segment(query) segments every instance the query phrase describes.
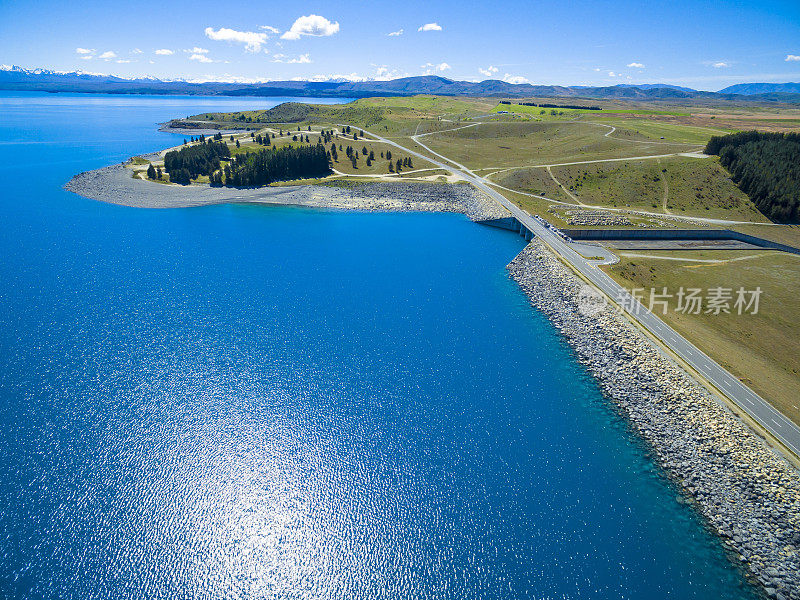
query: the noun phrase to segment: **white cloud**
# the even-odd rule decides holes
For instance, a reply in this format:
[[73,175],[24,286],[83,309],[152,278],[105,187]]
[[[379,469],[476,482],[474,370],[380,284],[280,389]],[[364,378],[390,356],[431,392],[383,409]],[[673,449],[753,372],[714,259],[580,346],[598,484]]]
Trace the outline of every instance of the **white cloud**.
[[271,62],[279,63],[294,64],[308,64],[313,62],[310,58],[308,53],[292,58],[287,59],[286,55],[278,53],[280,54],[274,54]]
[[531,83],[528,79],[522,76],[516,76],[506,73],[503,77],[503,81],[512,84],[520,84]]
[[388,33],[387,35],[391,37],[393,36],[395,37],[403,35],[404,31],[402,28],[398,30]]
[[318,37],[331,36],[339,31],[339,23],[330,21],[326,18],[321,16],[312,14],[313,15],[301,16],[295,21],[289,30],[282,35],[280,39],[293,40],[300,39],[301,35]]
[[418,28],[418,31],[441,31],[442,27],[437,23],[433,22],[435,23],[428,23],[423,25]]
[[108,60],[115,58],[117,56],[115,52],[111,51],[106,51],[98,56],[99,59]]
[[615,77],[618,75],[613,71],[609,71],[608,74],[609,77]]
[[482,69],[480,68],[478,69],[481,74],[487,77],[492,77],[497,73],[499,69],[497,67],[489,65],[486,69]]
[[75,52],[82,55],[91,54],[96,50],[92,49],[82,48],[79,47],[75,49]]
[[143,53],[141,49],[137,48],[133,48],[135,49],[131,50],[131,54],[141,54]]
[[723,61],[719,61],[719,62],[712,63],[711,67],[718,68],[726,68],[731,67],[729,63]]
[[395,79],[402,77],[408,76],[408,73],[401,72],[395,69],[391,69],[386,65],[380,65],[372,64],[376,68],[374,76],[365,78],[368,80],[385,81]]
[[263,25],[258,27],[261,29],[273,34],[277,34],[280,33],[280,30],[274,27],[267,25]]
[[79,58],[85,60],[90,60],[94,57],[91,55],[84,55],[79,57]]
[[132,61],[128,59],[118,59],[115,63],[122,64],[130,63],[134,61]]
[[174,53],[172,50],[168,49],[157,49],[155,52],[156,55],[173,55]]
[[205,35],[210,39],[217,41],[224,41],[244,44],[247,52],[259,52],[268,39],[267,33],[240,31],[227,28],[222,28],[215,30],[208,26],[205,30]]
[[600,72],[602,70],[599,68],[594,68],[593,70],[596,72]]
[[629,68],[645,69],[645,65],[641,63],[637,62],[632,62],[626,65]]
[[786,62],[799,61],[800,61],[800,55],[798,55],[788,54],[785,59]]
[[209,58],[203,54],[192,54],[189,58],[189,60],[192,60],[197,61],[203,63],[210,63],[214,61]]
[[192,49],[184,50],[184,52],[192,54],[208,54],[210,50],[195,46]]
[[421,68],[425,70],[423,75],[431,75],[436,73],[440,73],[445,71],[451,69],[451,67],[448,63],[444,62],[437,64],[430,63],[421,64]]

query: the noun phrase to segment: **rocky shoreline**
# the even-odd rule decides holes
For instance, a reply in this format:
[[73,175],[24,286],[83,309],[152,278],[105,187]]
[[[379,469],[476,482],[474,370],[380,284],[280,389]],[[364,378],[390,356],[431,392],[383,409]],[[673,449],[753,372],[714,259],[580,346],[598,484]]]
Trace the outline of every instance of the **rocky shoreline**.
[[231,188],[215,188],[205,185],[184,186],[161,184],[132,177],[131,170],[120,164],[78,174],[65,184],[65,189],[91,199],[126,206],[144,208],[177,208],[229,203],[252,203],[302,206],[320,208],[387,212],[392,211],[451,212],[463,213],[475,221],[509,216],[508,212],[477,189],[467,184],[449,184],[406,181],[360,182],[333,180],[320,185],[293,185],[243,189]]
[[607,305],[596,314],[580,310],[581,281],[549,251],[542,242],[534,239],[508,266],[509,271],[531,301],[559,329],[579,359],[595,377],[606,394],[651,447],[656,459],[706,521],[755,581],[762,586],[767,596],[780,599],[800,599],[800,474],[773,451],[707,391],[613,308]]

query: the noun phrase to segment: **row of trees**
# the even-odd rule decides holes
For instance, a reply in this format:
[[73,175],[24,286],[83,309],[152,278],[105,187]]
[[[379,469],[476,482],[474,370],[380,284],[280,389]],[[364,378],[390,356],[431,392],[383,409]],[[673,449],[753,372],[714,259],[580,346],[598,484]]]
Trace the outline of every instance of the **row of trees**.
[[[271,182],[328,176],[331,172],[328,157],[322,143],[309,146],[287,146],[277,149],[266,148],[259,151],[236,155],[229,164],[224,167],[224,185],[231,187],[257,187],[267,185]],[[211,186],[223,186],[222,174],[218,171],[211,175]]]
[[708,154],[719,155],[721,164],[731,173],[733,181],[747,194],[761,212],[774,221],[790,223],[800,223],[800,133],[774,133],[749,131],[722,136],[712,137],[704,150]]
[[[520,102],[517,104],[524,106],[528,106],[545,108],[566,109],[575,109],[599,111],[603,109],[598,106],[588,106],[565,104],[536,103],[532,102]],[[500,101],[500,104],[510,105],[513,103],[509,101]]]
[[231,155],[228,145],[224,142],[210,140],[196,145],[182,147],[180,150],[167,152],[164,159],[164,168],[170,175],[170,180],[177,183],[188,184],[190,180],[200,175],[210,175],[220,168],[220,159],[229,159]]
[[388,171],[391,173],[395,172],[399,173],[405,168],[413,168],[413,163],[411,157],[406,157],[402,159],[397,159],[395,164],[392,163],[391,159],[389,160],[388,165]]

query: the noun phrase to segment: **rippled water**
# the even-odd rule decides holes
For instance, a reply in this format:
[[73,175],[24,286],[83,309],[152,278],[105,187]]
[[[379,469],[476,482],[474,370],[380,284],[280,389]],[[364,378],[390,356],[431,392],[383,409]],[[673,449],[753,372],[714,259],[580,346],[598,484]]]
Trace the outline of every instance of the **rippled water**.
[[692,512],[681,504],[546,320],[534,312],[503,269],[523,245],[509,232],[475,226],[459,215],[359,214],[270,207],[233,206],[151,211],[93,203],[59,189],[71,174],[169,144],[174,136],[155,132],[154,123],[185,114],[267,104],[263,99],[151,98],[0,94],[0,251],[0,593],[9,598],[647,598],[751,598],[752,593]]

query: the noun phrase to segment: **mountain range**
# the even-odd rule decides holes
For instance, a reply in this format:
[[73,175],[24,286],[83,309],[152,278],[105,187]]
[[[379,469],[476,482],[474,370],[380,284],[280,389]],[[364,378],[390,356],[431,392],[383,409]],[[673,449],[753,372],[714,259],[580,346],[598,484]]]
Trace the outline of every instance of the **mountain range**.
[[114,76],[82,72],[60,72],[43,69],[26,69],[16,66],[0,65],[0,90],[130,94],[260,96],[294,96],[333,97],[401,96],[419,94],[458,95],[488,97],[563,97],[601,99],[662,100],[714,99],[800,102],[800,83],[773,84],[763,83],[738,84],[716,92],[699,91],[689,88],[663,84],[620,85],[600,87],[514,84],[499,80],[487,80],[479,82],[457,81],[438,76],[407,77],[385,81],[370,80],[364,81],[333,80],[329,81],[269,81],[252,83],[210,82],[199,82],[145,78],[128,79]]

